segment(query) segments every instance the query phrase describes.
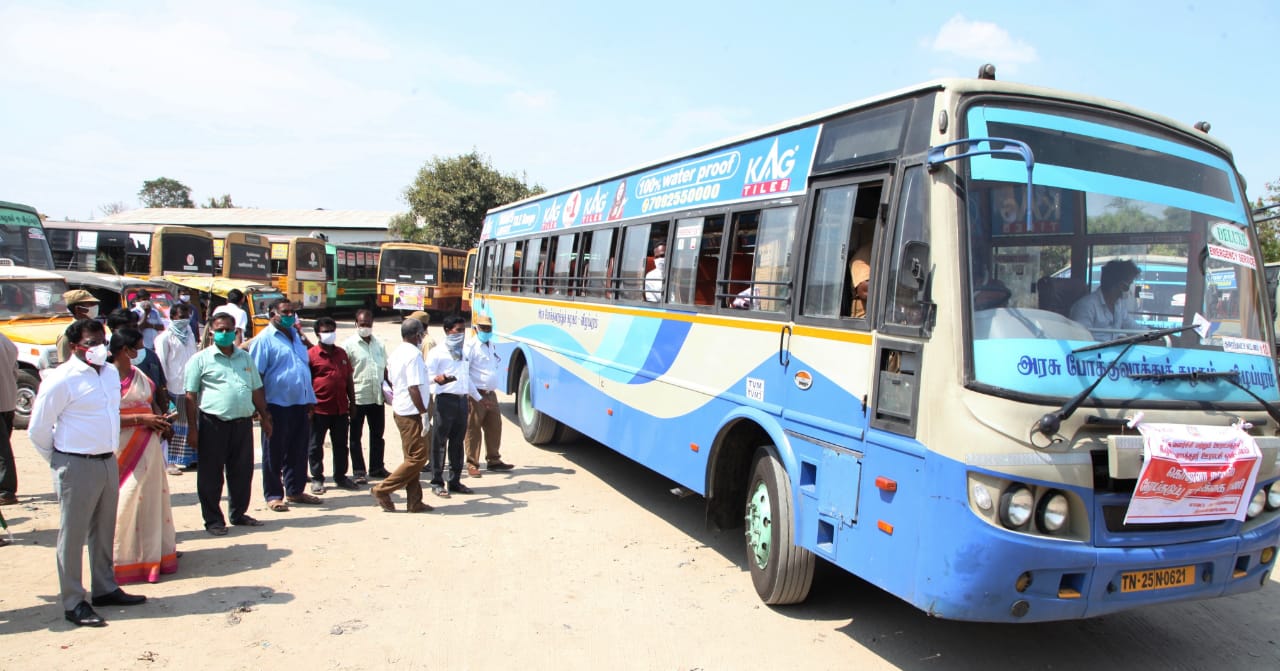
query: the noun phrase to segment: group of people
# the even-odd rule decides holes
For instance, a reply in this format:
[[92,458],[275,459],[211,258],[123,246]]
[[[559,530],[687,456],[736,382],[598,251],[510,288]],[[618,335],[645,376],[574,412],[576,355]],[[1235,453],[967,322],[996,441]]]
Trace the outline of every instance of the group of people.
[[[201,348],[188,303],[174,303],[167,318],[143,304],[108,315],[109,338],[88,292],[71,291],[65,297],[76,320],[64,332],[67,357],[40,385],[28,433],[39,454],[51,465],[60,508],[57,560],[61,599],[66,619],[82,627],[106,624],[94,606],[143,604],[145,597],[124,592],[119,585],[155,581],[179,568],[167,477],[193,465],[204,528],[211,536],[227,536],[229,526],[257,527],[264,524],[248,514],[253,468],[253,421],[260,425],[262,491],[268,509],[285,513],[291,504],[319,505],[325,492],[325,438],[329,438],[333,485],[354,491],[380,477],[370,492],[382,510],[395,511],[391,493],[405,488],[410,512],[429,511],[419,479],[429,462],[432,491],[440,498],[473,492],[460,481],[463,473],[478,479],[481,439],[489,471],[512,469],[500,458],[500,420],[495,389],[499,361],[489,316],[476,315],[474,339],[465,339],[466,324],[459,315],[444,319],[445,340],[437,345],[426,336],[427,314],[416,312],[401,324],[402,343],[390,354],[372,332],[374,314],[364,309],[356,314],[356,333],[338,344],[337,323],[327,316],[314,321],[312,342],[298,320],[294,304],[283,298],[270,307],[270,324],[245,341],[246,325],[232,310],[217,309],[209,318],[208,345]],[[393,473],[384,465],[385,404],[391,404],[405,458]],[[5,370],[17,371],[6,340],[0,340],[0,438],[8,435],[4,409]],[[0,497],[17,489],[11,461],[0,448]],[[92,589],[83,588],[81,558],[88,545]],[[362,439],[366,424],[369,431],[368,462],[363,458]],[[228,497],[228,516],[221,509],[224,486]]]

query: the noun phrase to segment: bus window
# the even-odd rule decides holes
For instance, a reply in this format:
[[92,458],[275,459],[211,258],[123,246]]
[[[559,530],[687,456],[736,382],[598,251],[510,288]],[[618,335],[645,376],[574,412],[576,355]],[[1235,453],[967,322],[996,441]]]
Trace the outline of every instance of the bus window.
[[668,289],[671,302],[680,304],[711,305],[715,304],[715,281],[718,271],[724,219],[722,215],[677,220],[674,248],[667,251],[669,280]]
[[873,218],[879,205],[880,186],[873,184],[835,186],[819,191],[810,241],[805,293],[803,301],[803,314],[818,317],[844,317],[865,318],[870,278],[870,266],[874,232]]
[[556,237],[554,261],[545,276],[551,278],[551,293],[558,295],[572,295],[576,292],[572,279],[575,273],[577,257],[575,248],[576,234],[571,233],[560,235]]
[[[925,218],[927,212],[925,190],[921,178],[922,169],[916,166],[906,173],[899,198],[898,217],[895,228],[895,241],[892,247],[892,257],[890,262],[885,322],[910,327],[919,327],[924,325],[925,314],[922,306],[924,274],[916,278],[906,259],[911,243],[929,243]],[[930,272],[930,267],[918,269],[922,273]]]
[[649,240],[650,224],[640,224],[627,227],[624,231],[621,260],[618,266],[618,275],[617,284],[619,298],[626,300],[640,300],[650,251]]
[[604,229],[585,234],[586,240],[583,246],[586,251],[584,296],[599,297],[604,297],[613,259],[612,243],[614,231],[610,229]]
[[798,207],[790,206],[765,210],[761,215],[760,225],[754,236],[754,256],[751,267],[752,297],[749,303],[737,305],[742,307],[771,312],[783,312],[791,302],[791,254],[798,217]]
[[539,275],[549,242],[546,238],[525,241],[526,246],[520,290],[529,293],[542,293],[542,288],[539,281]]
[[[491,290],[496,289],[517,291],[517,280],[520,270],[519,263],[520,255],[519,246],[523,243],[515,242],[508,242],[502,246],[501,268],[493,279],[488,282],[487,288]],[[486,268],[486,277],[491,277],[493,271],[491,265]],[[497,249],[496,245],[489,249]]]

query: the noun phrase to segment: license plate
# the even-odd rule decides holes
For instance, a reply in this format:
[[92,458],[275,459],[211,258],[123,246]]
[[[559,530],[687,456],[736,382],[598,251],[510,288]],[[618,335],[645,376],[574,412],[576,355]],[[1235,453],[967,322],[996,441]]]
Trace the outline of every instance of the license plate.
[[1195,566],[1181,566],[1172,568],[1127,572],[1121,574],[1121,593],[1146,591],[1180,587],[1194,584],[1196,576]]

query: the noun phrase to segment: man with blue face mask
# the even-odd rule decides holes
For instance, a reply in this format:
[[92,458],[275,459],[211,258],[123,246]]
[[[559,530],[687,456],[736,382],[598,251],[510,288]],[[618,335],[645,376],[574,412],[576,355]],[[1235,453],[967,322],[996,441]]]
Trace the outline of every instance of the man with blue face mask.
[[500,358],[492,341],[493,333],[491,316],[477,313],[472,323],[476,337],[466,343],[464,358],[468,362],[471,380],[480,400],[469,404],[469,410],[465,441],[467,472],[470,477],[480,477],[479,456],[481,436],[484,440],[487,471],[504,471],[512,469],[513,465],[503,462],[500,456],[500,445],[502,424],[496,393],[497,378]]
[[[434,442],[431,458],[432,490],[438,496],[449,499],[450,493],[470,494],[472,490],[460,482],[464,456],[464,441],[468,417],[468,400],[480,401],[481,396],[475,391],[464,355],[465,322],[460,316],[452,315],[444,319],[445,340],[429,351],[426,362],[431,392],[434,397],[438,425],[435,429]],[[444,471],[446,451],[451,471],[446,483]]]

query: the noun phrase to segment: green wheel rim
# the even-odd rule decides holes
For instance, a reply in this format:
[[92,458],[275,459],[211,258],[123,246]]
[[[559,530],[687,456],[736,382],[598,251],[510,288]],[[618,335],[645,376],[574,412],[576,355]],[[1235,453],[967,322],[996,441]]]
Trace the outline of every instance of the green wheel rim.
[[531,379],[526,379],[520,388],[519,402],[520,404],[520,417],[522,421],[527,422],[532,418],[534,410],[532,402],[530,389],[532,385]]
[[763,569],[767,567],[770,553],[772,517],[770,500],[765,482],[761,479],[756,484],[748,499],[745,522],[747,543],[750,552],[758,568]]

